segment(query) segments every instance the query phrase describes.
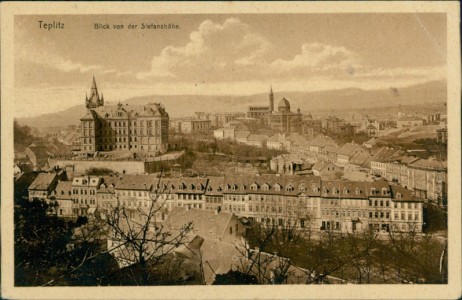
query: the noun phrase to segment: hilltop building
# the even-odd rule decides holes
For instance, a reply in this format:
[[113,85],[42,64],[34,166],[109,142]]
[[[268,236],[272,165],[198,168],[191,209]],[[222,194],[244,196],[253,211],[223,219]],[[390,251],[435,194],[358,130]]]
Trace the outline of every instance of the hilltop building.
[[283,98],[278,102],[277,110],[275,110],[274,103],[274,95],[271,87],[269,95],[269,106],[249,106],[247,114],[247,117],[252,118],[260,119],[262,122],[267,124],[277,131],[286,133],[295,132],[302,132],[302,116],[299,108],[296,113],[291,111],[290,103],[287,99]]
[[87,110],[86,114],[81,119],[81,131],[80,135],[81,149],[82,153],[92,154],[98,151],[129,150],[139,151],[157,154],[167,152],[168,143],[169,116],[162,104],[158,103],[152,103],[145,105],[123,105],[120,103],[116,106],[105,106],[103,95],[100,96],[96,84],[94,76],[89,98],[87,95],[85,102]]

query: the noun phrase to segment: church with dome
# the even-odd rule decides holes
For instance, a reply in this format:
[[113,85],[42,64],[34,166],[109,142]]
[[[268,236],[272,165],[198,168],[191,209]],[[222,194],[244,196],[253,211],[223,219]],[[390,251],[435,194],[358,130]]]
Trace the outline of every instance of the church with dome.
[[291,109],[290,102],[286,98],[282,98],[279,102],[275,110],[274,103],[274,95],[271,87],[269,95],[269,106],[249,106],[247,114],[247,117],[251,118],[260,119],[262,122],[267,124],[274,129],[282,133],[290,133],[301,132],[302,128],[302,116],[299,108],[296,112],[292,112]]

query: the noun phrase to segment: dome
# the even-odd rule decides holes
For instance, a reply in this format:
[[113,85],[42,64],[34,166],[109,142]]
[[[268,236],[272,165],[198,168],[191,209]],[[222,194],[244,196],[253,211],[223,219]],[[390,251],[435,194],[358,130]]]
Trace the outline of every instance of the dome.
[[278,104],[278,109],[283,109],[287,111],[291,110],[290,109],[290,104],[288,100],[284,98],[282,98]]

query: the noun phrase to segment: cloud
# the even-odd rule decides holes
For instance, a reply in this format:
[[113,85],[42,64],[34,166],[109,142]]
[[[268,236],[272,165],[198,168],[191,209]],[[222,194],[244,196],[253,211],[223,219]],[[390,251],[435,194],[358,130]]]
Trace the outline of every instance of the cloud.
[[338,73],[338,72],[343,73],[352,68],[362,68],[359,57],[353,52],[343,47],[339,47],[317,43],[306,43],[301,46],[301,53],[296,55],[290,60],[277,59],[269,65],[273,71],[279,74],[284,73],[291,73],[295,72],[300,73],[309,74]]
[[245,74],[253,74],[251,67],[263,62],[269,48],[270,44],[265,38],[251,30],[250,26],[235,18],[229,18],[221,24],[207,20],[201,23],[198,29],[190,34],[189,41],[185,45],[180,47],[168,46],[163,49],[160,54],[154,56],[151,62],[151,69],[147,72],[141,72],[136,76],[141,79],[151,77],[168,77],[188,81],[210,81],[229,80],[229,76],[234,73],[241,72],[239,76],[245,76]]
[[387,69],[383,68],[377,68],[367,64],[357,53],[343,46],[325,44],[317,42],[304,42],[292,57],[269,59],[279,52],[263,35],[256,32],[247,24],[236,18],[230,18],[221,23],[208,20],[201,23],[197,30],[191,33],[187,42],[181,46],[167,46],[152,58],[149,71],[137,73],[136,78],[148,81],[153,78],[156,82],[195,83],[199,84],[208,83],[228,83],[246,81],[279,82],[283,81],[302,82],[310,79],[323,78],[327,81],[338,80],[350,84],[357,82],[364,86],[364,81],[368,80],[375,83],[381,80],[385,83],[397,81],[406,82],[419,82],[446,78],[444,70],[440,67],[414,67]]
[[64,73],[78,72],[82,74],[89,73],[110,74],[117,76],[133,75],[133,72],[120,72],[114,69],[107,69],[100,65],[86,64],[69,59],[60,54],[53,42],[49,41],[46,42],[46,47],[37,44],[33,44],[23,37],[18,39],[16,49],[15,59],[23,62],[41,65]]

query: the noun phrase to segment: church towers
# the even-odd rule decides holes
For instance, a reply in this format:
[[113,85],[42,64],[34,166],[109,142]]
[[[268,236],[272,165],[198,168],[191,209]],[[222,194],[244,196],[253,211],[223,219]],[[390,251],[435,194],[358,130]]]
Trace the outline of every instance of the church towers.
[[96,108],[100,106],[104,106],[104,98],[102,94],[100,98],[99,96],[98,89],[97,90],[96,82],[94,77],[93,75],[93,79],[90,93],[90,97],[86,96],[86,102],[85,102],[87,110],[88,109],[92,109]]
[[271,114],[274,110],[274,96],[272,88],[272,85],[270,89],[269,100],[269,113]]

